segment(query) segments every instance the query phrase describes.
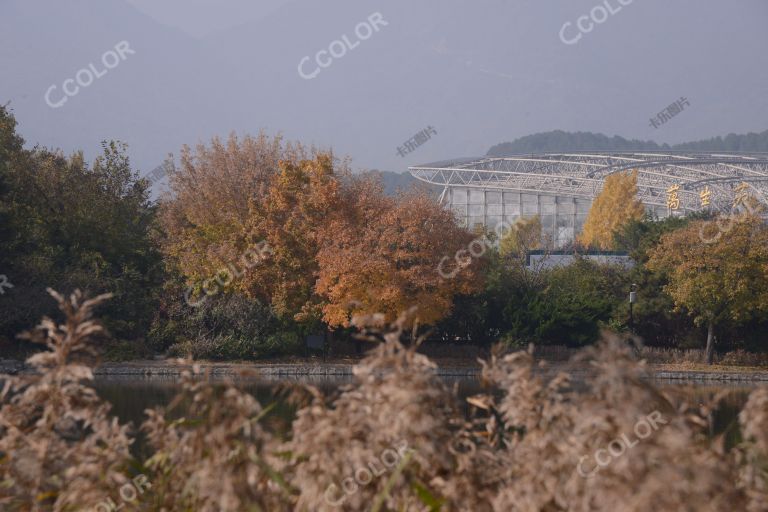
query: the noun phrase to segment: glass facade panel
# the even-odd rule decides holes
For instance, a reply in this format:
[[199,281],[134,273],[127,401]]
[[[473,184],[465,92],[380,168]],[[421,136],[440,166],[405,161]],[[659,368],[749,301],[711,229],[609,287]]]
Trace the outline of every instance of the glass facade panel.
[[489,229],[493,229],[496,225],[501,223],[502,219],[501,215],[492,215],[494,216],[488,215],[487,220],[486,227]]
[[567,198],[559,198],[557,207],[558,209],[558,214],[573,214],[575,211],[575,207],[573,199]]
[[470,204],[485,204],[485,193],[483,190],[471,189],[469,191],[469,200]]
[[452,204],[467,204],[467,189],[457,188],[452,190]]
[[558,228],[556,243],[556,247],[562,247],[566,245],[574,240],[574,232],[573,228]]
[[576,203],[577,213],[588,213],[591,207],[592,202],[588,200],[584,199],[577,199],[577,205]]
[[502,193],[498,191],[487,191],[486,194],[486,202],[489,204],[501,204],[502,200]]
[[[466,188],[459,187],[451,190],[447,196],[451,201],[450,208],[454,213],[460,225],[470,230],[479,229],[483,231],[493,230],[502,224],[512,226],[520,217],[528,218],[540,216],[545,242],[556,247],[568,246],[583,229],[592,201],[586,199],[535,194]],[[651,208],[653,212],[662,215],[667,213],[665,208]]]
[[525,216],[533,216],[539,214],[538,207],[539,207],[538,203],[523,203],[522,208],[522,214]]
[[502,214],[502,205],[500,204],[488,204],[486,208],[486,213],[489,217],[493,215],[494,216],[499,216],[499,218]]
[[471,204],[469,207],[469,215],[472,216],[478,216],[482,217],[484,215],[485,211],[485,205],[483,204]]

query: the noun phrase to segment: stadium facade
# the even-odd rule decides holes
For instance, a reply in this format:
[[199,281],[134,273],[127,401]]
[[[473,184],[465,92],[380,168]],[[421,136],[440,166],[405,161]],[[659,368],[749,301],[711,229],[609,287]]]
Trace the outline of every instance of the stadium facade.
[[652,216],[660,218],[700,211],[729,212],[749,194],[768,204],[768,154],[599,152],[525,155],[452,160],[410,167],[410,174],[423,182],[442,187],[440,202],[449,206],[455,213],[459,222],[472,230],[480,225],[492,229],[502,222],[513,223],[521,217],[540,216],[545,237],[556,247],[567,246],[581,232],[592,202],[602,189],[604,181],[610,174],[636,170],[638,174],[638,197]]

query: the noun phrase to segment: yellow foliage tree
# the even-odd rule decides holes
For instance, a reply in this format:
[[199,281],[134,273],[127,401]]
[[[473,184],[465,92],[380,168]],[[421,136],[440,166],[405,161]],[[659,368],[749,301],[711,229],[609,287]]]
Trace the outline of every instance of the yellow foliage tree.
[[529,251],[541,248],[542,234],[542,226],[540,217],[538,215],[533,217],[518,219],[500,241],[500,253],[504,256],[526,256]]
[[638,220],[642,218],[645,210],[643,204],[637,198],[637,170],[629,173],[617,173],[609,175],[606,179],[602,191],[594,201],[590,210],[579,240],[583,245],[604,250],[609,250],[613,248],[614,240],[614,233],[622,226],[631,220]]
[[280,171],[280,161],[296,162],[313,158],[315,153],[298,144],[284,142],[280,136],[270,137],[262,133],[255,137],[247,136],[240,139],[233,134],[225,141],[215,137],[207,145],[202,143],[193,148],[184,145],[181,152],[180,165],[169,173],[170,193],[161,200],[159,215],[165,236],[160,239],[168,261],[173,263],[190,283],[210,278],[220,269],[238,261],[254,242],[248,238],[252,215],[250,202],[265,202],[271,184]]
[[714,330],[718,323],[727,320],[738,322],[747,321],[756,316],[768,313],[768,227],[760,216],[746,215],[725,225],[722,220],[694,222],[687,227],[664,235],[657,246],[650,253],[650,258],[647,265],[649,269],[663,273],[668,279],[666,290],[674,300],[677,308],[687,310],[697,325],[705,325],[708,330],[706,349],[706,359],[709,364],[713,363],[714,347]]

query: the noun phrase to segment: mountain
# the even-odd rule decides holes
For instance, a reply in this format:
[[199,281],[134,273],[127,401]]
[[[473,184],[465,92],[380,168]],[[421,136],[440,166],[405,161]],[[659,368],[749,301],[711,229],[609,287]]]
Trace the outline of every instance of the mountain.
[[493,145],[487,152],[487,156],[509,156],[519,154],[550,152],[603,151],[663,151],[667,150],[716,152],[723,151],[746,152],[768,152],[768,130],[760,133],[749,133],[742,135],[730,134],[725,137],[716,137],[708,139],[671,145],[657,143],[652,141],[630,140],[617,135],[610,137],[599,133],[583,132],[572,133],[558,130],[525,136],[509,142]]
[[507,156],[517,154],[552,152],[585,151],[653,151],[670,148],[666,144],[661,146],[653,141],[629,140],[617,135],[610,137],[599,133],[583,132],[567,132],[560,130],[538,133],[522,137],[510,142],[502,143],[492,146],[487,153],[488,156]]
[[417,183],[419,183],[409,172],[397,173],[399,172],[371,170],[373,171],[366,171],[380,180],[384,186],[384,190],[385,194],[392,196],[397,194],[399,192],[408,190]]
[[725,137],[716,137],[704,140],[674,145],[672,149],[681,150],[704,151],[722,151],[745,152],[768,152],[768,130],[758,133],[748,133],[744,135],[730,134]]

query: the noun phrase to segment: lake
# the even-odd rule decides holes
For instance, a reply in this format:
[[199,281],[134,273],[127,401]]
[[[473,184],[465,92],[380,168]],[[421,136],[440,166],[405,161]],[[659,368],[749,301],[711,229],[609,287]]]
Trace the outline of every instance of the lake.
[[[136,429],[144,419],[144,409],[167,405],[181,388],[176,378],[140,378],[132,377],[106,377],[96,379],[94,386],[99,395],[113,405],[112,412],[124,423],[131,422]],[[701,404],[719,391],[727,393],[714,413],[711,423],[710,435],[715,436],[725,432],[726,446],[732,446],[740,440],[737,415],[745,403],[749,394],[758,385],[718,383],[716,385],[683,383],[676,381],[654,380],[656,386],[682,394],[690,404]],[[308,377],[274,380],[248,380],[240,382],[240,386],[255,397],[264,407],[275,402],[275,407],[263,421],[266,428],[281,437],[290,431],[290,425],[295,414],[295,408],[286,402],[285,391],[292,385],[309,383],[327,393],[335,391],[342,385],[352,383],[352,377]],[[477,378],[443,378],[447,383],[457,388],[458,397],[464,398],[483,391],[480,382]],[[144,450],[144,441],[139,433],[135,447],[135,455],[141,455]]]

